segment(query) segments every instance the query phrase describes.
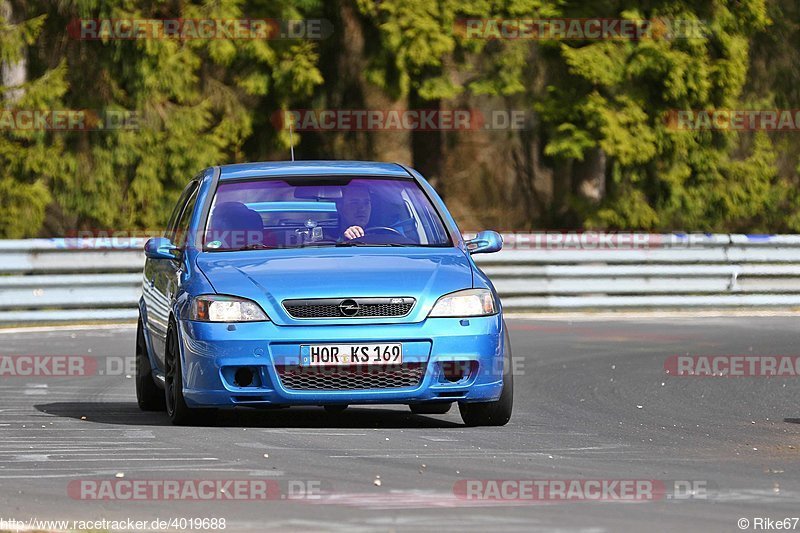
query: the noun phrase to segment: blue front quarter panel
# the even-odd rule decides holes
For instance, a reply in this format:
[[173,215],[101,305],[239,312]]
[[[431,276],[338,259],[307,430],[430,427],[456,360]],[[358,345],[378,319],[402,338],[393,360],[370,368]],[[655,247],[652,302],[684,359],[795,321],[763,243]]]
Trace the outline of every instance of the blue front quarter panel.
[[[430,318],[420,323],[359,326],[311,326],[283,327],[268,322],[229,324],[181,321],[185,383],[184,394],[188,405],[226,407],[263,404],[302,405],[328,403],[366,404],[375,403],[411,403],[429,400],[487,401],[496,400],[502,392],[503,345],[503,324],[499,314],[495,316],[465,319],[451,318]],[[404,362],[427,362],[425,375],[419,387],[391,389],[318,391],[305,390],[286,390],[281,383],[274,365],[298,363],[301,344],[317,343],[385,342],[403,342]],[[451,361],[476,361],[478,371],[465,383],[440,382],[441,363]],[[263,381],[261,387],[237,387],[223,377],[222,370],[226,366],[258,367]]]

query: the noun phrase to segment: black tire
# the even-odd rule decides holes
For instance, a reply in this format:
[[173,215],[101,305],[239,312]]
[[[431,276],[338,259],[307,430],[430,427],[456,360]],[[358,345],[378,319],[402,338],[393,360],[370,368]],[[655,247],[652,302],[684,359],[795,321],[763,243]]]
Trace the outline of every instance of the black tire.
[[452,402],[434,402],[436,403],[413,404],[409,405],[410,409],[413,414],[424,415],[439,415],[448,413],[452,406]]
[[459,408],[462,419],[467,426],[503,426],[510,420],[513,408],[513,373],[511,345],[507,327],[504,326],[505,334],[503,376],[503,389],[500,397],[497,401],[473,403],[459,403]]
[[167,414],[174,425],[192,425],[196,420],[197,411],[187,406],[183,395],[182,372],[177,332],[174,323],[170,322],[167,334],[165,356],[165,389],[164,394]]
[[137,401],[139,408],[143,411],[165,411],[166,409],[164,392],[155,384],[152,374],[152,370],[149,358],[147,352],[146,342],[144,337],[143,324],[140,316],[137,327],[135,361],[136,373],[135,380]]
[[325,405],[324,408],[327,413],[337,415],[335,414],[340,414],[344,412],[348,408],[348,404],[333,404],[329,405]]

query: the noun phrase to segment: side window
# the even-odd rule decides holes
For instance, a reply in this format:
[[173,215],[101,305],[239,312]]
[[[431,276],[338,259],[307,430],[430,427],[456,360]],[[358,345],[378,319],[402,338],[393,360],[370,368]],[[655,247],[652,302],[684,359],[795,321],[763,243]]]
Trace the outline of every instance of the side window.
[[195,207],[198,194],[198,188],[195,187],[188,200],[173,235],[172,241],[178,248],[183,249],[186,243],[189,229],[190,221]]
[[191,181],[182,192],[171,215],[166,229],[163,236],[172,240],[174,236],[178,221],[191,194],[193,193],[197,186],[197,182]]

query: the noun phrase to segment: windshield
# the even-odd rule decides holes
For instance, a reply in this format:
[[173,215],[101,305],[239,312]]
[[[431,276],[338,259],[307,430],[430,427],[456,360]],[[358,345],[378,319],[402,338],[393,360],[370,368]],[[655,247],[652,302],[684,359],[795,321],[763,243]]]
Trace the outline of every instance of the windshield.
[[208,217],[203,248],[208,251],[222,251],[282,248],[349,246],[452,246],[451,241],[438,214],[416,181],[404,179],[354,178],[304,178],[293,178],[220,182]]

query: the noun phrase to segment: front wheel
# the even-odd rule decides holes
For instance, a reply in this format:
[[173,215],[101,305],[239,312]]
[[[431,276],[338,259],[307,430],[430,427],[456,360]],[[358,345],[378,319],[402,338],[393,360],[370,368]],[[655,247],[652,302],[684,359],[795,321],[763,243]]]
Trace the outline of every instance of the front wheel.
[[167,413],[174,425],[191,425],[195,420],[197,412],[187,406],[183,394],[182,373],[179,343],[175,324],[171,321],[167,334],[165,360],[165,389],[164,394]]
[[135,365],[136,374],[135,378],[137,402],[139,407],[142,411],[165,411],[165,395],[163,391],[157,387],[152,376],[152,370],[148,354],[143,328],[143,324],[141,316],[138,321],[136,338]]
[[510,420],[513,408],[513,372],[511,346],[507,328],[504,323],[505,336],[504,341],[503,389],[499,400],[489,402],[467,403],[459,403],[459,409],[462,419],[467,426],[503,426]]

